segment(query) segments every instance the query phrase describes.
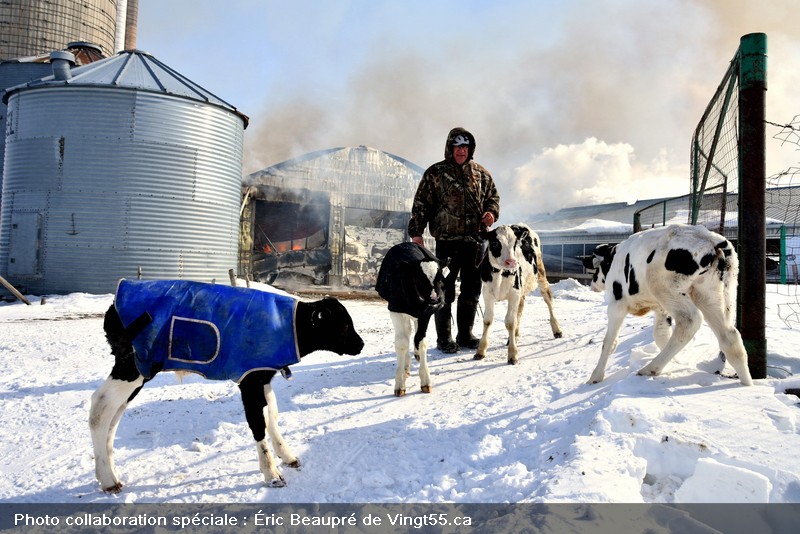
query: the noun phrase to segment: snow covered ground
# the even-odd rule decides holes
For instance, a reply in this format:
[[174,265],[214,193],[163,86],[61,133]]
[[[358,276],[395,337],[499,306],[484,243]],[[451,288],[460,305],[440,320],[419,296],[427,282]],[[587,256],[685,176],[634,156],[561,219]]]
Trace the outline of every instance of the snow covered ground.
[[[651,337],[651,317],[627,319],[603,384],[585,384],[598,358],[605,327],[604,299],[571,279],[553,285],[556,310],[565,338],[552,339],[543,301],[536,293],[529,295],[522,326],[519,366],[506,365],[504,326],[494,322],[488,358],[477,363],[467,351],[452,356],[429,350],[434,391],[423,395],[413,368],[406,398],[392,396],[395,359],[391,323],[383,301],[362,298],[344,301],[367,345],[355,358],[318,351],[293,368],[293,379],[275,378],[283,434],[303,464],[299,470],[283,467],[286,488],[265,488],[235,384],[187,376],[181,383],[172,372],[159,375],[147,385],[125,414],[115,440],[117,467],[126,486],[119,495],[104,495],[96,482],[87,420],[91,395],[108,374],[113,364],[102,331],[102,316],[113,296],[78,294],[30,298],[34,305],[0,304],[0,435],[0,503],[159,503],[226,502],[249,503],[707,503],[800,503],[800,447],[798,398],[783,391],[800,386],[800,331],[788,327],[778,316],[778,306],[796,302],[796,296],[780,296],[773,286],[767,298],[770,377],[747,389],[731,378],[714,374],[718,367],[716,340],[706,326],[658,378],[637,377],[636,371],[657,352]],[[432,324],[428,339],[436,339]]]

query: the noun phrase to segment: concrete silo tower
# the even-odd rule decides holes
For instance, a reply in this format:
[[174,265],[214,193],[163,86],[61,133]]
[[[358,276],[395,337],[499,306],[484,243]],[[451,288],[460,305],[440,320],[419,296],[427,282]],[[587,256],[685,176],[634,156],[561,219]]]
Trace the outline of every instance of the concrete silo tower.
[[37,0],[16,0],[12,2],[0,2],[0,25],[3,29],[0,39],[0,60],[31,56],[62,49],[70,42],[81,41],[96,43],[109,55],[113,53],[117,23],[118,1],[114,0],[49,0],[45,2]]

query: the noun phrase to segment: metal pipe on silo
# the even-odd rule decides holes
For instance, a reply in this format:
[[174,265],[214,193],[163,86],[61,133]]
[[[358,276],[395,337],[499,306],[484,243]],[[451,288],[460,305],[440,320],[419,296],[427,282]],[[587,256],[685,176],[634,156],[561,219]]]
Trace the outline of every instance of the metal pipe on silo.
[[54,78],[55,80],[64,81],[71,79],[71,67],[75,65],[75,57],[72,53],[63,51],[55,51],[50,53],[50,57]]
[[124,49],[126,29],[127,5],[127,0],[117,0],[116,26],[115,30],[114,53],[116,53]]

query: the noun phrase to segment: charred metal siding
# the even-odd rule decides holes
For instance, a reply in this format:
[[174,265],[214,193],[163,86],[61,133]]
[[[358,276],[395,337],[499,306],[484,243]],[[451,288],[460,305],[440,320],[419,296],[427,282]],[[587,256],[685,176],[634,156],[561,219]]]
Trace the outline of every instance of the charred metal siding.
[[243,118],[233,110],[187,97],[99,84],[94,79],[92,86],[48,85],[13,91],[8,100],[9,119],[0,227],[0,271],[13,283],[33,293],[113,292],[119,277],[135,278],[140,267],[144,279],[178,278],[204,281],[227,280],[227,270],[236,267],[241,189]]
[[[402,213],[410,213],[414,195],[424,169],[407,160],[380,150],[361,145],[357,147],[341,147],[310,153],[251,174],[245,177],[244,184],[258,190],[259,186],[272,187],[287,191],[300,191],[305,190],[328,193],[330,201],[330,212],[328,242],[332,263],[328,276],[330,284],[347,283],[348,273],[347,261],[349,241],[345,220],[348,209],[379,210]],[[245,210],[242,224],[245,231],[252,232],[253,210]],[[251,243],[244,241],[243,254],[249,253]],[[240,265],[240,271],[248,271],[246,257]],[[396,241],[403,240],[403,230],[397,232]],[[260,196],[269,196],[262,192]]]

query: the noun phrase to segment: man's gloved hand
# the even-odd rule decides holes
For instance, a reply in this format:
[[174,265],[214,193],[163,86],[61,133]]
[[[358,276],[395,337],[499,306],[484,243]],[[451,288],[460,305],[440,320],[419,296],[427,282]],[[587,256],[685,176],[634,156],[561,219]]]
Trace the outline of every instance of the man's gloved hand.
[[422,236],[412,236],[411,239],[412,242],[422,246],[424,246],[424,244]]
[[495,220],[495,219],[494,215],[490,212],[485,212],[482,216],[481,220],[484,225],[488,228],[489,228],[494,224]]

